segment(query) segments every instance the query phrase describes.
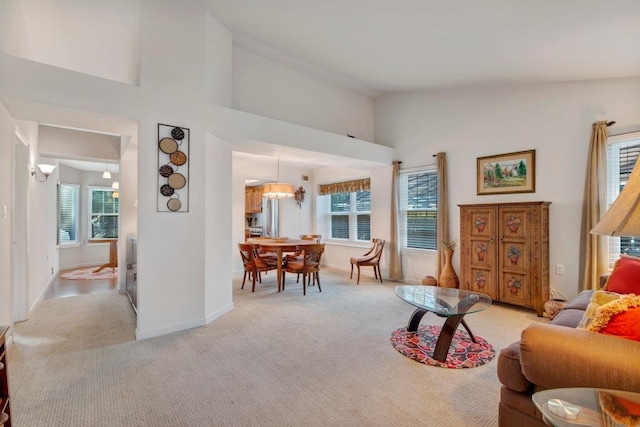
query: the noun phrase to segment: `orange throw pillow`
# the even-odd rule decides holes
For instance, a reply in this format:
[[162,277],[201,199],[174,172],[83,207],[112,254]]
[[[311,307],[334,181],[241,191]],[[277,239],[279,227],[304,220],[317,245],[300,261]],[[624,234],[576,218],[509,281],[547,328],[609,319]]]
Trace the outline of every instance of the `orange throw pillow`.
[[617,260],[611,273],[604,287],[608,291],[623,294],[629,294],[631,293],[640,294],[640,258],[638,258],[626,255],[621,255],[621,257]]
[[608,335],[612,335],[637,341],[640,341],[640,298],[632,294],[623,296],[621,298],[606,304],[597,309],[597,312],[591,323],[587,326],[587,330]]

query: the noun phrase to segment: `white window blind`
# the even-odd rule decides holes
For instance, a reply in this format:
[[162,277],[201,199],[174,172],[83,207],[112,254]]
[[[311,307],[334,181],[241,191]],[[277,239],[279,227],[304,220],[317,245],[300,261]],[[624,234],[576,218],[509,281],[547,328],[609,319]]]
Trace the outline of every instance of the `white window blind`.
[[371,199],[369,190],[331,194],[324,196],[320,196],[329,198],[329,236],[333,239],[358,240],[368,241],[371,239],[370,224]]
[[401,240],[401,247],[405,248],[437,250],[437,195],[438,191],[437,182],[437,171],[433,169],[416,171],[400,172],[400,193],[399,232]]
[[79,225],[78,221],[79,215],[79,185],[61,183],[58,186],[58,230],[57,241],[59,245],[79,244]]
[[[626,183],[637,160],[640,152],[640,133],[629,134],[609,137],[607,147],[607,209],[611,206]],[[635,256],[640,256],[640,239],[631,237],[610,237],[608,246],[609,252],[609,266],[612,268],[615,262],[621,254],[627,254]]]

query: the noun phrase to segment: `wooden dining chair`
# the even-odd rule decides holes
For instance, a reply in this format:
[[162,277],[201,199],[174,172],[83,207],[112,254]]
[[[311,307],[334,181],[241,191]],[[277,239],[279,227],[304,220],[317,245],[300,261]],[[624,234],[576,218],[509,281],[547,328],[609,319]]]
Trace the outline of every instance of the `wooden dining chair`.
[[352,278],[354,264],[357,268],[357,284],[359,284],[360,274],[360,267],[365,266],[372,266],[374,271],[375,278],[380,280],[381,284],[383,282],[379,264],[383,251],[385,240],[374,238],[372,241],[372,246],[368,252],[359,257],[350,257],[351,271],[350,279]]
[[321,287],[319,275],[321,258],[324,251],[324,244],[315,244],[311,245],[306,245],[298,246],[296,250],[300,252],[301,260],[296,260],[287,262],[282,271],[282,286],[284,292],[285,286],[285,278],[286,272],[297,274],[303,276],[303,295],[306,295],[306,290],[307,282],[311,281],[309,287],[316,282],[320,293],[321,291]]
[[269,259],[260,257],[257,253],[256,247],[254,245],[243,243],[239,243],[238,245],[244,268],[243,282],[241,288],[243,290],[246,280],[248,274],[252,280],[252,292],[256,291],[255,290],[256,276],[261,284],[261,272],[265,272],[277,269],[277,261],[272,261]]
[[[301,240],[305,240],[314,241],[318,244],[322,242],[321,241],[322,235],[318,234],[303,234],[298,236]],[[286,255],[285,259],[285,263],[292,261],[299,261],[302,259],[300,250],[292,254]],[[299,283],[300,274],[298,274],[296,283]]]

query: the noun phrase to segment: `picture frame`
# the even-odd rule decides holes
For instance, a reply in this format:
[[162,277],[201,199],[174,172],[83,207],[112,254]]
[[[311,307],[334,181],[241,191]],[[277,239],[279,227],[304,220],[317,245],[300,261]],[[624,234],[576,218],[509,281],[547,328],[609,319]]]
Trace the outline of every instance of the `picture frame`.
[[477,195],[501,194],[524,193],[535,192],[535,150],[522,151],[481,157],[477,158]]

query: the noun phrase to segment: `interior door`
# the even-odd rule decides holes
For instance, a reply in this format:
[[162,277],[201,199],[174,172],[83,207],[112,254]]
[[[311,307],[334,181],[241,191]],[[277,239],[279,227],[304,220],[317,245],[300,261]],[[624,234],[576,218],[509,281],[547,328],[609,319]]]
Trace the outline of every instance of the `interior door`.
[[28,215],[29,156],[29,144],[17,127],[15,134],[14,176],[13,195],[13,208],[11,213],[13,246],[12,253],[12,270],[11,275],[13,295],[13,322],[26,320],[28,315],[28,262],[27,249],[28,225],[27,221]]

